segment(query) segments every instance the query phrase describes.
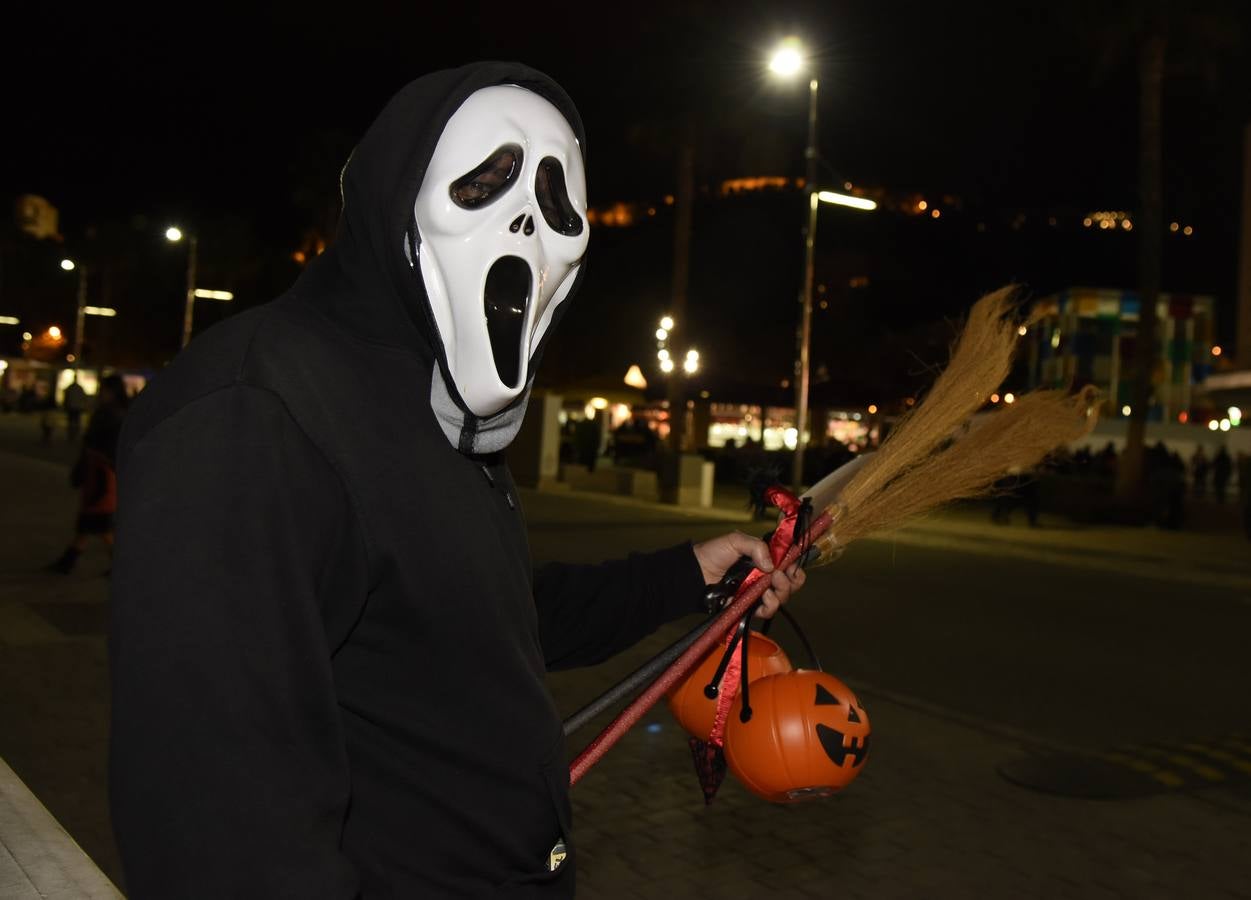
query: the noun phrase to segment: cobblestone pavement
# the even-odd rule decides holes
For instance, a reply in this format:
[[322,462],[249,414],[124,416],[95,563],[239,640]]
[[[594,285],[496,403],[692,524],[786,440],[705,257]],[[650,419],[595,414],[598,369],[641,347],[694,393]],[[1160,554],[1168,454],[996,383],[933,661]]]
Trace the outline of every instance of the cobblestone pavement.
[[[1251,897],[1251,780],[1222,780],[1202,789],[1162,790],[1133,799],[1092,801],[1025,790],[999,776],[997,767],[1024,754],[1039,754],[1175,728],[1184,736],[1223,732],[1247,723],[1245,638],[1251,618],[1250,592],[1236,584],[1150,587],[1179,595],[1209,626],[1181,619],[1160,625],[1163,636],[1134,621],[1133,610],[1166,602],[1156,597],[1117,597],[1117,584],[1130,595],[1149,589],[1116,570],[1091,571],[1083,560],[1112,537],[1041,547],[1024,531],[982,533],[975,516],[926,523],[915,539],[850,551],[841,575],[847,621],[819,617],[810,630],[820,647],[840,646],[838,673],[855,688],[872,716],[875,747],[864,774],[837,798],[793,806],[766,805],[728,778],[714,805],[704,807],[683,735],[662,707],[650,714],[573,791],[581,898],[788,897]],[[112,880],[122,886],[106,812],[107,659],[103,639],[107,557],[96,547],[68,579],[37,571],[62,548],[75,507],[64,465],[0,452],[0,534],[0,753]],[[1140,642],[1151,666],[1132,656],[1101,661],[1105,645],[1077,642],[1044,678],[1020,650],[1023,686],[1014,685],[1014,651],[987,652],[970,676],[961,668],[964,636],[925,620],[917,586],[957,599],[956,572],[993,582],[1012,570],[1041,591],[1068,586],[1081,604],[1126,625],[1127,642]],[[597,559],[617,548],[643,549],[753,525],[727,514],[723,523],[631,504],[525,492],[535,558]],[[604,667],[552,675],[550,683],[561,709],[570,713],[684,630],[679,622]],[[846,653],[840,631],[882,629],[865,618],[874,609],[904,627],[934,632],[933,679],[922,680],[891,662],[909,635]],[[1144,552],[1197,569],[1205,564],[1186,544],[1126,541],[1095,556],[1122,556],[1127,569]],[[1075,617],[1057,596],[1054,607],[1025,617],[1027,628],[1047,634],[1048,616]],[[1091,673],[1132,668],[1129,682],[1101,686]],[[1208,560],[1243,578],[1231,546]],[[1170,632],[1179,635],[1176,656],[1155,648]],[[1127,718],[1099,730],[1100,708]],[[572,752],[593,734],[603,719],[570,741]],[[809,591],[829,590],[825,573],[816,573]],[[1082,728],[1065,728],[1066,704]],[[982,545],[993,537],[1004,544],[991,555]],[[1022,587],[1020,603],[1038,602]],[[1178,674],[1152,672],[1178,665]]]

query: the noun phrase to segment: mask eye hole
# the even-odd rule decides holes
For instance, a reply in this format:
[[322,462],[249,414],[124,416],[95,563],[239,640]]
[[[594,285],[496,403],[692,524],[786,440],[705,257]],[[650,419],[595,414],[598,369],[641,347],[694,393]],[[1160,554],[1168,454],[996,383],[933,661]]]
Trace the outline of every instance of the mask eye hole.
[[507,144],[498,149],[476,168],[453,182],[449,190],[450,197],[455,204],[464,209],[476,209],[488,205],[504,193],[516,179],[521,169],[523,156],[522,148],[514,144]]
[[559,161],[552,157],[546,157],[540,162],[536,175],[536,196],[542,215],[547,223],[552,229],[565,236],[577,236],[583,231],[583,221],[574,209],[568,194],[563,169]]

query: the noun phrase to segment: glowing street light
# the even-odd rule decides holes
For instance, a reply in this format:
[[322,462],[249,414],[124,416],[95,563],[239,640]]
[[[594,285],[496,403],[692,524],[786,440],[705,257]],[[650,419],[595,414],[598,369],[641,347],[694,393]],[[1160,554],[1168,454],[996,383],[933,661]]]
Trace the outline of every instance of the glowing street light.
[[166,239],[172,243],[181,242],[185,235],[188,241],[188,254],[186,276],[186,291],[184,301],[184,320],[181,347],[185,348],[190,341],[192,330],[194,302],[196,295],[195,283],[196,279],[198,250],[198,240],[195,234],[184,235],[183,231],[177,226],[170,226],[165,232]]
[[67,258],[61,260],[60,265],[63,271],[73,271],[76,267],[73,260]]
[[227,291],[200,289],[194,289],[194,297],[198,299],[207,299],[221,301],[233,301],[235,295],[231,292]]
[[817,195],[818,199],[823,202],[869,211],[875,210],[878,204],[871,199],[845,194],[828,191],[820,191]]
[[59,326],[53,325],[48,328],[47,333],[50,338],[55,341],[60,341],[62,338],[62,331]]
[[[666,374],[672,373],[676,368],[676,364],[667,345],[670,334],[675,326],[675,321],[672,316],[666,315],[661,318],[655,335],[659,343],[657,357],[661,371]],[[693,374],[698,371],[698,352],[692,349],[687,351],[682,368],[688,374]]]
[[802,46],[797,38],[791,37],[782,41],[775,49],[769,61],[769,68],[774,74],[786,77],[794,76],[802,69],[804,62],[804,56]]

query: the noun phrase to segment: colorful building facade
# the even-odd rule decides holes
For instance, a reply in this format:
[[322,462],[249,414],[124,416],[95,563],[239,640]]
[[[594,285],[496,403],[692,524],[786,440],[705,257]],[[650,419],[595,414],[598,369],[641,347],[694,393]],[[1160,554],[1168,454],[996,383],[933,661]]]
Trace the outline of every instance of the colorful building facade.
[[[1043,317],[1028,333],[1028,379],[1031,386],[1060,387],[1094,384],[1104,392],[1106,415],[1127,415],[1136,368],[1141,297],[1134,291],[1073,287],[1042,299],[1039,304]],[[1214,299],[1206,296],[1161,293],[1158,298],[1156,344],[1151,376],[1152,394],[1148,417],[1150,421],[1185,422],[1192,418],[1196,389],[1211,371],[1214,330]]]

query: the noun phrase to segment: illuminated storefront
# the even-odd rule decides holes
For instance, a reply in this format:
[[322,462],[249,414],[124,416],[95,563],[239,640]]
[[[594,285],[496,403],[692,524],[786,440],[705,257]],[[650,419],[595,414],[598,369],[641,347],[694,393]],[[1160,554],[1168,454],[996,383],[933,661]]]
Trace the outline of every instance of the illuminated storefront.
[[[714,448],[727,447],[733,441],[735,446],[742,447],[750,442],[762,446],[767,452],[795,448],[797,435],[794,425],[794,409],[790,407],[777,407],[742,404],[712,403],[711,408],[711,422],[708,429],[707,446]],[[840,410],[826,413],[824,435],[827,441],[836,441],[856,450],[862,449],[875,439],[876,428],[868,414],[860,410]]]

